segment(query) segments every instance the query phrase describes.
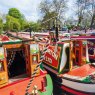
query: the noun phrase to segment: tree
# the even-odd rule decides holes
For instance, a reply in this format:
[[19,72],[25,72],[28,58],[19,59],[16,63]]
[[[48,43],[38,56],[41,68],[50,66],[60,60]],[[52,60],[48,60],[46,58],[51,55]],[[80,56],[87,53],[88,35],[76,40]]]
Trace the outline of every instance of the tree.
[[20,30],[20,25],[19,20],[11,16],[7,16],[6,19],[6,24],[7,30],[11,31],[16,32]]
[[60,23],[63,18],[63,14],[66,7],[66,0],[56,0],[48,1],[50,0],[45,0],[41,2],[40,7],[41,13],[43,17],[41,23],[42,21],[42,26],[46,29],[50,29],[52,25],[53,28],[55,20],[57,19],[58,23],[59,21]]
[[13,31],[19,31],[24,29],[24,25],[26,25],[26,20],[23,14],[16,8],[10,8],[6,17],[6,25],[5,29],[7,29]]
[[63,17],[63,13],[64,13],[67,6],[67,4],[66,6],[67,0],[53,0],[52,3],[52,9],[55,13],[56,11],[57,17],[58,15],[61,19]]
[[39,31],[37,30],[40,29],[40,24],[39,23],[35,23],[33,22],[32,24],[26,20],[24,15],[16,8],[10,8],[6,17],[6,23],[4,25],[4,30],[15,32],[22,31],[22,32],[28,30],[26,29],[32,28],[34,32],[35,31]]
[[85,8],[85,2],[84,1],[86,0],[78,0],[76,1],[77,9],[78,21],[77,26],[81,25],[81,23],[83,19],[84,12]]
[[18,9],[16,8],[10,8],[8,14],[8,15],[13,17],[19,19],[23,16],[22,15]]
[[89,11],[91,15],[92,19],[91,20],[90,28],[95,28],[95,0],[89,0],[88,4],[89,4],[90,7],[87,9],[91,9],[91,11]]
[[[23,30],[28,27],[29,27],[29,24],[27,20],[26,20],[24,15],[22,13],[21,19],[20,17],[19,22],[21,26],[21,30]],[[26,28],[26,26],[27,26],[27,27]]]
[[49,12],[50,12],[51,6],[51,2],[50,4],[49,0],[43,0],[40,4],[40,10],[43,16],[44,13],[44,15]]
[[3,21],[0,17],[0,34],[2,34],[3,28]]
[[40,30],[41,30],[41,26],[40,23],[36,22],[38,23],[32,22],[29,23],[32,30],[32,31],[37,32]]
[[42,21],[42,25],[41,23],[42,27],[44,27],[45,29],[49,29],[53,27],[54,24],[55,26],[55,16],[58,15],[54,12],[49,12],[45,14]]
[[25,30],[30,27],[29,22],[28,22],[24,20],[23,20],[20,22],[21,26],[21,30]]
[[[78,25],[82,23],[81,22],[85,24],[85,28],[87,26],[91,28],[95,25],[95,0],[77,0],[77,3],[76,4],[78,8],[77,12],[78,16]],[[90,21],[90,26],[89,24]]]

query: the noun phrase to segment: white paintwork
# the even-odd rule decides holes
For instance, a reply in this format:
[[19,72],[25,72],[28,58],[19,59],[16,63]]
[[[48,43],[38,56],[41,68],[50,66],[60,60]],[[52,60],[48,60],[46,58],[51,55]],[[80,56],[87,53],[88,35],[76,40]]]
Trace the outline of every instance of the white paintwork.
[[89,57],[88,50],[88,46],[86,42],[86,59],[88,63],[89,61]]
[[62,54],[60,67],[60,71],[65,67],[67,59],[66,52],[65,51],[67,47],[69,47],[70,44],[68,43],[64,43],[63,47],[63,51]]
[[91,93],[95,93],[95,84],[88,84],[76,82],[65,79],[62,79],[62,83],[63,85],[76,90],[85,92],[89,93],[87,92]]

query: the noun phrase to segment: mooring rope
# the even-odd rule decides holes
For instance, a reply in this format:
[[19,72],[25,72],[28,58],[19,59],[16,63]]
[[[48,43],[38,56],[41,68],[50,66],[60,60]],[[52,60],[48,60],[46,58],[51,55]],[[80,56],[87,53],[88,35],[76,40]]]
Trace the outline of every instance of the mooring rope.
[[[36,73],[37,73],[38,68],[39,68],[41,63],[40,63],[39,63],[34,70],[34,71],[30,80],[27,86],[25,93],[25,95],[30,95],[28,91],[29,91],[29,87],[30,88],[33,81]],[[49,46],[50,42],[51,41],[48,41],[43,51],[44,52],[40,58],[41,62],[42,62],[43,59],[45,55],[45,53],[47,50]]]
[[30,95],[28,91],[31,86],[33,79],[34,81],[35,74],[36,74],[38,69],[40,66],[40,64],[38,64],[34,70],[34,71],[30,80],[27,86],[26,90],[25,95]]
[[42,54],[40,58],[40,60],[43,60],[46,52],[50,44],[50,41],[48,41],[43,51],[41,51],[41,55]]

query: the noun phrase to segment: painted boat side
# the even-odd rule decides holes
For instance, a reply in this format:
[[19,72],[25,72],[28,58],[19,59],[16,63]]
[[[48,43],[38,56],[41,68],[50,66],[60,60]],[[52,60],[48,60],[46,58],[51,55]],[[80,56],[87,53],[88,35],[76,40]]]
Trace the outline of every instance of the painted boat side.
[[95,83],[91,84],[79,82],[77,82],[69,80],[63,78],[62,81],[62,83],[63,85],[72,89],[74,89],[78,91],[81,91],[87,93],[95,93]]

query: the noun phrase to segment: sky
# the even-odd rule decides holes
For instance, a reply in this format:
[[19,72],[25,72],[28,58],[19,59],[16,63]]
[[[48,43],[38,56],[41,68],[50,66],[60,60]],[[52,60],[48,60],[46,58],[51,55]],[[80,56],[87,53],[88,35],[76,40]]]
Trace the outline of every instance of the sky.
[[76,0],[69,0],[69,2],[67,4],[68,8],[66,14],[66,18],[73,17],[75,13],[75,12],[77,9],[75,5]]
[[[6,14],[8,13],[9,8],[18,8],[19,9],[21,13],[23,13],[28,21],[34,21],[35,22],[40,18],[39,5],[42,0],[0,0],[0,12]],[[67,18],[73,14],[73,8],[74,10],[73,5],[73,4],[75,0],[69,0],[68,4],[69,10],[68,12],[67,10],[66,16]]]

